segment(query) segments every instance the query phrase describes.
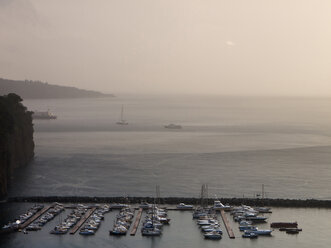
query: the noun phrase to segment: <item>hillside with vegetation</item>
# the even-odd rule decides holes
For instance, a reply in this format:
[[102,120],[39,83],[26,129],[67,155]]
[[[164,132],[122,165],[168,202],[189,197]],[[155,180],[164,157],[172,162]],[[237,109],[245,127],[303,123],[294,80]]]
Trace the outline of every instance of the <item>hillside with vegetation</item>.
[[33,127],[32,120],[32,112],[28,111],[26,107],[21,103],[22,101],[21,97],[13,93],[4,96],[0,96],[0,198],[6,196],[7,192],[7,188],[10,176],[15,168],[26,165],[33,159],[34,155]]
[[19,80],[12,80],[0,78],[0,95],[5,95],[10,93],[14,93],[20,95],[23,99],[52,98],[82,98],[105,97],[115,96],[111,94],[104,94],[96,91],[86,90],[80,89],[73,87],[62,86],[49,84],[45,82],[38,81],[24,80],[25,81]]

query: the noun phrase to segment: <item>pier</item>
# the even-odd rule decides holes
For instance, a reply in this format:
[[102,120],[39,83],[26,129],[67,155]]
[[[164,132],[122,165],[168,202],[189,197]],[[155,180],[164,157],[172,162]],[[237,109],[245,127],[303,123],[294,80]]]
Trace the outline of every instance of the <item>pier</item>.
[[221,216],[226,229],[230,239],[234,239],[235,237],[234,233],[226,216],[224,210],[221,210]]
[[137,229],[139,225],[142,214],[143,209],[141,208],[140,208],[136,217],[136,219],[132,230],[130,234],[132,236],[134,236],[136,233]]
[[92,208],[88,210],[85,214],[80,220],[73,228],[70,232],[70,234],[74,235],[77,231],[85,222],[92,214],[96,209],[96,207],[92,207]]
[[39,211],[33,216],[23,223],[24,224],[19,225],[19,229],[23,229],[29,225],[34,221],[37,219],[51,208],[55,206],[55,204],[51,204],[53,205],[50,205],[46,207],[45,207]]

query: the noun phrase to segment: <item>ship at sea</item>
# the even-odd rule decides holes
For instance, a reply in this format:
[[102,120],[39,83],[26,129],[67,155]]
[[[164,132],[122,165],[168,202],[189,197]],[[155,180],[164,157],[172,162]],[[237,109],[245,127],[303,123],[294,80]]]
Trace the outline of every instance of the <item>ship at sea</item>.
[[164,128],[171,129],[180,129],[183,127],[181,125],[170,123],[172,124],[165,125]]
[[123,119],[124,113],[123,115],[124,111],[124,108],[122,104],[120,118],[118,122],[115,123],[118,125],[128,125],[128,122],[127,121]]
[[34,111],[32,115],[32,118],[35,119],[55,119],[58,117],[52,113],[48,110],[46,111]]

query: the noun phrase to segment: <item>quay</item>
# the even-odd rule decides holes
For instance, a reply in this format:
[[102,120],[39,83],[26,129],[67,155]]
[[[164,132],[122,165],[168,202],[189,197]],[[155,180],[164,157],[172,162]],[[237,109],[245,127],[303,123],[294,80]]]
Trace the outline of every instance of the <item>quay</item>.
[[23,223],[24,224],[19,225],[18,229],[23,229],[29,225],[38,218],[46,212],[51,208],[55,206],[55,203],[45,207],[39,211],[33,216]]
[[96,207],[92,207],[92,208],[88,210],[85,214],[80,220],[73,228],[70,232],[70,234],[74,235],[77,231],[85,222],[92,214],[96,209]]
[[136,219],[132,230],[130,234],[132,236],[134,236],[136,233],[137,229],[139,225],[142,214],[143,209],[141,208],[140,208],[136,217]]
[[224,210],[221,210],[221,216],[226,229],[230,239],[234,239],[235,237],[234,233],[226,216]]
[[[26,196],[24,197],[9,197],[6,202],[29,202],[48,203],[53,202],[68,203],[72,204],[75,203],[91,203],[95,204],[114,203],[127,203],[128,201],[132,204],[138,204],[142,202],[153,202],[155,197],[99,197],[77,196]],[[225,202],[231,205],[239,206],[243,204],[247,205],[256,206],[283,207],[292,207],[296,208],[300,207],[309,208],[331,208],[331,200],[303,199],[278,199],[266,198],[262,199],[258,198],[220,198],[220,202]],[[201,200],[200,198],[180,197],[163,197],[159,198],[160,204],[164,204],[173,205],[178,204],[182,202],[186,204],[196,205],[200,204]],[[207,200],[208,204],[213,204],[215,199],[213,198],[209,198],[205,200]]]

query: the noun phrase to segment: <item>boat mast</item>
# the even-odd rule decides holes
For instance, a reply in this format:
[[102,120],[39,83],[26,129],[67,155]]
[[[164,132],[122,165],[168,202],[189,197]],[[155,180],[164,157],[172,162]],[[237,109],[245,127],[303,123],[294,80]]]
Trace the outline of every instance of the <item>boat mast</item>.
[[120,121],[123,122],[123,105],[122,103],[121,110],[121,114]]

